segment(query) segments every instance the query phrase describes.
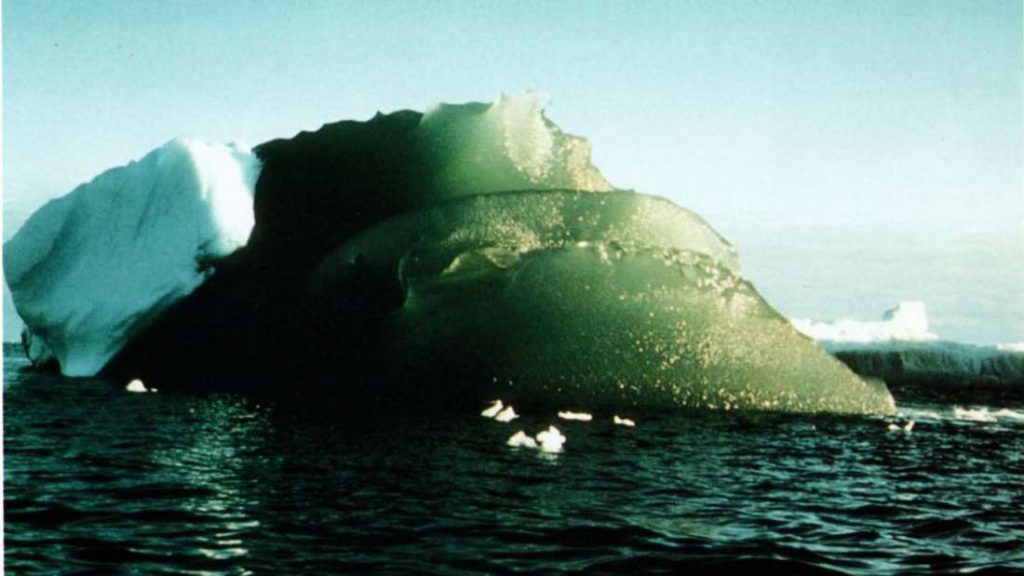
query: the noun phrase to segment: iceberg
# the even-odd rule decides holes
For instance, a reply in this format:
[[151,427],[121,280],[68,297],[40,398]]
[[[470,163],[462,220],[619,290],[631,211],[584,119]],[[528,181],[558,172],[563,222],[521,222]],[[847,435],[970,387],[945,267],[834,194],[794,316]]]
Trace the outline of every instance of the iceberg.
[[906,301],[898,303],[897,307],[884,311],[882,321],[863,321],[851,319],[842,319],[831,322],[821,322],[808,319],[791,319],[792,324],[801,332],[816,340],[837,343],[863,343],[901,341],[932,341],[937,339],[937,335],[928,331],[928,321],[925,303],[918,301]]
[[253,226],[252,197],[260,163],[249,149],[236,145],[224,146],[177,138],[127,166],[112,169],[67,195],[44,205],[4,247],[4,272],[17,309],[28,330],[29,355],[33,362],[44,362],[51,353],[66,376],[90,376],[99,372],[118,351],[166,308],[189,294],[214,272],[213,262],[245,244]]
[[[378,115],[366,122],[344,121],[258,146],[253,151],[174,142],[134,165],[110,172],[47,208],[8,247],[8,273],[19,309],[32,329],[55,353],[65,374],[104,372],[171,388],[187,382],[248,387],[265,384],[302,394],[414,401],[425,399],[474,407],[498,397],[518,405],[633,406],[727,410],[739,409],[855,413],[894,413],[894,401],[883,383],[860,378],[776,313],[743,277],[735,249],[701,217],[662,198],[613,187],[591,163],[587,140],[563,132],[543,114],[543,98],[529,94],[484,104],[441,105],[424,113],[406,111]],[[115,258],[100,259],[101,246],[116,247]],[[71,208],[103,203],[105,212]]]

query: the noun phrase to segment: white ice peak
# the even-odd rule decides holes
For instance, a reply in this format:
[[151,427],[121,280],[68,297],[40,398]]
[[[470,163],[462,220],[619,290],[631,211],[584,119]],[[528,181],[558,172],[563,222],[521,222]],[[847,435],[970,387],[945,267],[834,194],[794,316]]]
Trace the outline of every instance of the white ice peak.
[[821,322],[808,319],[796,319],[790,320],[796,329],[815,340],[834,342],[865,343],[896,341],[926,341],[938,339],[936,335],[928,331],[928,321],[925,303],[918,301],[904,301],[894,308],[885,311],[881,321],[863,321],[848,319],[842,319],[831,322]]
[[255,155],[245,146],[215,144],[176,138],[139,160],[111,170],[40,208],[4,247],[4,271],[18,311],[30,331],[54,353],[65,376],[91,376],[101,369],[150,319],[197,288],[210,275],[209,261],[231,253],[246,243],[254,223],[253,192],[261,167]]

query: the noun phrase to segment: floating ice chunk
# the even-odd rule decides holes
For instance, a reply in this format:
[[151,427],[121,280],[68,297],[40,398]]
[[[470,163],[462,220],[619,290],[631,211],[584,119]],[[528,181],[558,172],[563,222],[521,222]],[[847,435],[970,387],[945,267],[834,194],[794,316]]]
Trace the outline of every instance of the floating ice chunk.
[[540,432],[535,436],[540,445],[540,449],[545,452],[552,453],[561,452],[566,439],[555,426],[549,426],[548,430]]
[[502,401],[499,399],[494,401],[492,405],[481,412],[481,416],[488,418],[494,418],[504,407]]
[[903,424],[902,425],[896,422],[890,423],[887,428],[891,432],[902,432],[909,433],[914,429],[915,423],[912,419]]
[[618,425],[629,427],[635,427],[635,423],[633,420],[626,418],[622,418],[617,415],[613,415],[613,424]]
[[500,412],[498,412],[494,419],[500,422],[506,423],[511,421],[519,417],[514,410],[512,406],[508,406]]
[[558,411],[558,417],[565,420],[579,421],[583,421],[588,422],[593,420],[592,414],[576,412],[568,411]]
[[53,351],[65,376],[90,376],[97,372],[157,315],[196,289],[211,273],[210,263],[244,245],[254,224],[253,191],[261,163],[248,148],[175,139],[137,161],[107,172],[39,209],[4,247],[4,271],[18,312],[33,335]]
[[535,449],[538,447],[536,441],[533,437],[528,436],[521,430],[508,439],[507,445],[513,447],[523,447]]
[[842,319],[832,322],[820,322],[808,319],[792,319],[791,322],[797,330],[816,340],[832,342],[865,343],[896,341],[929,341],[938,339],[936,335],[928,331],[928,322],[925,303],[918,301],[903,301],[896,308],[885,310],[882,321],[863,321],[848,319]]
[[149,391],[141,380],[137,379],[134,379],[126,385],[125,390],[129,392],[136,393],[145,393]]

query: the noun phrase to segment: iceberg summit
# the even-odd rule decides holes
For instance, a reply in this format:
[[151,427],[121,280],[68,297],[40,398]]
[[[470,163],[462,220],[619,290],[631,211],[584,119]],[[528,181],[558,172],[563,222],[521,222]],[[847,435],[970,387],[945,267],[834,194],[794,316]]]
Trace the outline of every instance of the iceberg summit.
[[529,94],[485,104],[440,105],[424,113],[409,111],[379,114],[367,122],[343,121],[249,149],[176,140],[125,167],[114,169],[40,209],[5,247],[4,267],[32,352],[41,360],[51,353],[65,375],[140,378],[163,389],[187,386],[272,387],[304,395],[475,405],[499,397],[521,405],[634,406],[886,414],[895,412],[892,396],[880,381],[860,378],[775,312],[742,276],[736,250],[697,215],[662,198],[613,187],[591,163],[588,141],[562,131],[544,116],[541,99]]

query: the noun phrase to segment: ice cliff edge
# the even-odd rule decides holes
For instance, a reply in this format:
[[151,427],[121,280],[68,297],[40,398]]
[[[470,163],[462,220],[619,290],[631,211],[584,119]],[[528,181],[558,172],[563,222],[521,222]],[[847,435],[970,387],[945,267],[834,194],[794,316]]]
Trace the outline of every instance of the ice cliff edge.
[[25,337],[34,362],[52,352],[66,376],[94,375],[159,313],[197,288],[212,272],[211,263],[245,245],[253,226],[252,195],[261,166],[253,153],[242,145],[223,146],[176,138],[137,161],[108,171],[39,209],[4,247],[4,272],[17,309],[31,334]]

